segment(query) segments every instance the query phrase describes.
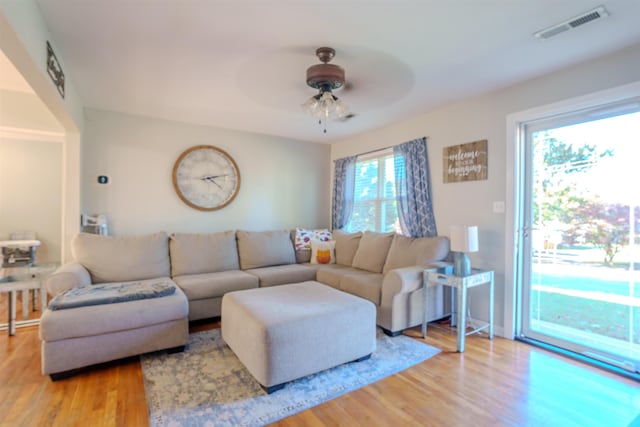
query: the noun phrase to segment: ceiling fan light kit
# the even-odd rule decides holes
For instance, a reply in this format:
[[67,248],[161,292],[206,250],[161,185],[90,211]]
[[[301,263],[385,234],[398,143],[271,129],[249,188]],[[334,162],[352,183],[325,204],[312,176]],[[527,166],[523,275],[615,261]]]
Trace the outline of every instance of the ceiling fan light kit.
[[324,133],[326,133],[326,123],[328,118],[339,119],[343,119],[349,115],[347,106],[342,103],[331,91],[341,88],[345,82],[345,73],[343,68],[337,65],[329,63],[335,55],[335,49],[328,47],[321,47],[316,50],[316,55],[322,63],[311,66],[307,69],[306,76],[307,85],[315,89],[318,89],[319,93],[308,99],[302,106],[310,115],[318,120],[320,125],[324,125]]

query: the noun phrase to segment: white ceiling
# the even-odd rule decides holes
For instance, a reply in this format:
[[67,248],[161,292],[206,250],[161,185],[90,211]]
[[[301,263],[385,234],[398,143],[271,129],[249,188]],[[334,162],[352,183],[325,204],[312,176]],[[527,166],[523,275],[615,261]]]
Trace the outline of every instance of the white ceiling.
[[[452,101],[506,86],[640,42],[640,0],[268,0],[37,0],[55,42],[54,49],[72,78],[85,106],[109,110],[320,142],[331,142],[412,116]],[[334,62],[346,70],[347,87],[335,92],[357,116],[345,122],[329,123],[327,135],[299,106],[315,92],[305,84],[305,69],[318,62],[314,49],[326,45],[337,49]],[[611,15],[543,42],[533,37],[532,33],[604,4]]]

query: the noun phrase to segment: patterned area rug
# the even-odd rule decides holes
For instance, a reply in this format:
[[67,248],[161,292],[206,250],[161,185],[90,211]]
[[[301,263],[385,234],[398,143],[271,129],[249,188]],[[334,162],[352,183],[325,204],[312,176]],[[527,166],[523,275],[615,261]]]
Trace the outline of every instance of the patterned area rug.
[[150,423],[151,427],[168,426],[260,426],[271,423],[322,403],[410,367],[437,354],[440,350],[405,336],[389,337],[378,331],[376,352],[366,361],[349,363],[289,383],[282,389],[268,396],[222,339],[219,328],[190,335],[189,343],[184,353],[168,354],[162,352],[141,356],[146,395],[150,413]]

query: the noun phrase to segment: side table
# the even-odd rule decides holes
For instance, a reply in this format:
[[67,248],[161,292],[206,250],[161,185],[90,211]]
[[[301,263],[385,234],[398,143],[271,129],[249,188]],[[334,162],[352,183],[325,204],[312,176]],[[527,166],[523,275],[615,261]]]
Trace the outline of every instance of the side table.
[[[442,285],[451,287],[455,289],[457,294],[457,302],[452,319],[457,319],[457,352],[464,352],[465,336],[487,329],[489,339],[493,338],[494,287],[494,272],[485,270],[473,269],[470,275],[463,277],[455,276],[448,272],[442,270],[426,269],[423,273],[423,286],[426,302],[429,288],[436,285]],[[489,304],[488,323],[466,334],[467,289],[484,284],[489,284]],[[422,330],[422,336],[426,337],[426,305],[425,303]]]
[[[9,336],[14,336],[17,326],[27,326],[39,324],[39,319],[35,319],[31,320],[27,319],[23,310],[23,321],[16,320],[17,302],[17,291],[23,291],[23,308],[26,307],[29,292],[34,291],[39,291],[41,304],[41,313],[46,309],[47,303],[46,289],[44,287],[44,280],[57,268],[57,264],[45,264],[41,265],[35,265],[28,267],[22,267],[27,271],[19,274],[14,274],[0,278],[0,293],[8,293],[8,322],[5,324],[0,324],[0,329],[7,328]],[[36,310],[35,303],[33,309]]]

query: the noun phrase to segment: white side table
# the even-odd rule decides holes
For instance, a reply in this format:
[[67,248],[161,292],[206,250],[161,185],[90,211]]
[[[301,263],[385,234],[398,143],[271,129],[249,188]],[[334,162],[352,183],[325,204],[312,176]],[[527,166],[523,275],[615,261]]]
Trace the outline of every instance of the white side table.
[[[43,265],[36,265],[29,267],[24,267],[26,272],[18,274],[14,274],[0,278],[0,293],[8,293],[8,322],[5,324],[0,324],[0,330],[6,327],[8,331],[9,336],[14,336],[17,326],[26,326],[37,325],[40,319],[27,319],[24,312],[24,308],[28,302],[28,293],[31,291],[39,291],[41,303],[41,312],[45,311],[47,304],[46,290],[44,287],[44,280],[57,268],[57,264],[45,264]],[[23,291],[23,320],[20,321],[16,319],[17,304],[17,292]],[[36,309],[35,304],[33,309]]]
[[[428,269],[423,272],[423,285],[426,302],[429,288],[435,285],[444,285],[456,289],[457,297],[457,302],[452,319],[456,319],[455,315],[457,310],[457,352],[464,352],[465,336],[487,329],[489,339],[493,338],[494,287],[494,272],[477,269],[473,269],[470,275],[465,277],[461,277],[431,269]],[[488,317],[489,321],[484,325],[466,334],[467,292],[469,288],[485,284],[489,284],[489,310]],[[424,306],[425,315],[423,319],[422,330],[423,337],[426,337],[426,303]]]

